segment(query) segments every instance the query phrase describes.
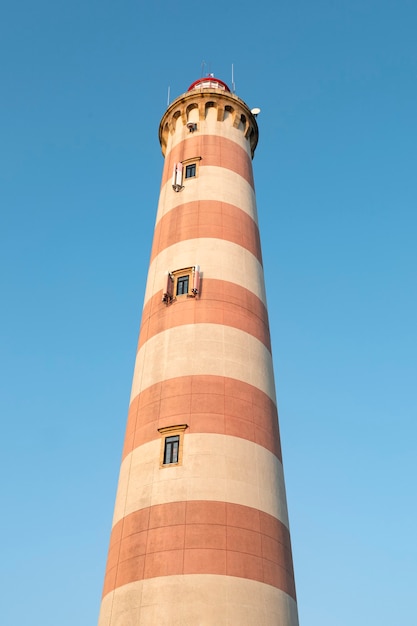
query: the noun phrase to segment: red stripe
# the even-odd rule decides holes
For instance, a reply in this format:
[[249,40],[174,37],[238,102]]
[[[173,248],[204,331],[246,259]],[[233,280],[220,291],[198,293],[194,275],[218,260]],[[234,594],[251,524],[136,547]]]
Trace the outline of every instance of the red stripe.
[[215,574],[241,577],[262,582],[280,589],[295,599],[295,588],[289,531],[280,521],[268,514],[249,507],[223,502],[189,501],[165,504],[147,508],[130,514],[116,524],[112,532],[103,596],[121,586],[135,581],[162,576],[192,574]]
[[143,309],[141,330],[140,331],[138,349],[149,339],[159,333],[174,327],[186,324],[207,323],[220,324],[233,327],[253,335],[271,351],[268,317],[266,308],[262,301],[250,291],[233,283],[220,280],[203,278],[200,283],[200,295],[196,298],[183,298],[179,301],[174,301],[168,306],[162,302],[162,289],[147,301]]
[[232,205],[217,201],[202,200],[182,204],[169,211],[156,225],[151,256],[151,261],[163,250],[176,243],[190,239],[203,238],[214,238],[233,242],[243,247],[253,254],[262,265],[261,247],[258,227],[254,220],[247,213]]
[[161,187],[171,178],[174,164],[183,161],[187,159],[200,158],[199,167],[210,166],[216,166],[233,171],[243,177],[254,189],[254,184],[251,159],[248,153],[236,143],[223,137],[215,135],[207,135],[198,133],[174,146],[165,159]]
[[160,438],[158,429],[177,423],[184,423],[188,424],[187,433],[212,433],[238,437],[260,445],[274,454],[281,460],[281,452],[277,410],[275,405],[265,393],[249,384],[233,379],[217,376],[201,375],[180,377],[157,383],[146,389],[133,399],[130,405],[123,454],[123,459],[134,449],[150,441]]

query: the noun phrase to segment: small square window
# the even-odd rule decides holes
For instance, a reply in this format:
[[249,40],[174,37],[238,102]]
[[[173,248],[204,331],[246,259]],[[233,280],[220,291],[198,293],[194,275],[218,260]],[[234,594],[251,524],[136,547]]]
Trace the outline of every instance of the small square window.
[[186,178],[196,177],[196,164],[194,163],[192,164],[186,165],[185,174],[185,178],[188,179]]
[[165,465],[178,463],[179,455],[179,446],[180,438],[179,434],[174,436],[170,436],[165,438],[164,452],[164,456],[163,463]]
[[184,275],[186,276],[182,276],[178,277],[177,282],[176,295],[183,295],[188,294],[189,286],[189,275]]

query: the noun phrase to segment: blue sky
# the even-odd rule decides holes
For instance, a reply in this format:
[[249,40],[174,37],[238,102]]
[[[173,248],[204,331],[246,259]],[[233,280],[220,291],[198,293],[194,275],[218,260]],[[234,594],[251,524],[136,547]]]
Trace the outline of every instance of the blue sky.
[[157,134],[169,90],[174,99],[207,69],[230,84],[232,62],[237,94],[252,107],[260,107],[260,140],[254,161],[301,626],[388,626],[413,623],[417,563],[416,446],[417,254],[416,250],[417,64],[417,5],[410,0],[329,0],[286,2],[194,3],[113,1],[5,0],[0,23],[0,153],[1,423],[0,455],[3,545],[0,572],[3,592],[2,625],[89,626],[97,620],[162,164]]

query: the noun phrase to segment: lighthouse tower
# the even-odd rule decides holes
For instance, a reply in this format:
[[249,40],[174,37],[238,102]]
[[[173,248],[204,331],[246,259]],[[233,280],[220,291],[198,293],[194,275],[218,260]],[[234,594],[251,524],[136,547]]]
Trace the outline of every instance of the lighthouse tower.
[[104,586],[99,626],[298,626],[288,518],[280,446],[272,358],[252,168],[252,160],[258,139],[257,121],[246,104],[222,82],[211,75],[193,83],[186,92],[169,105],[160,123],[159,138],[165,159],[138,346]]

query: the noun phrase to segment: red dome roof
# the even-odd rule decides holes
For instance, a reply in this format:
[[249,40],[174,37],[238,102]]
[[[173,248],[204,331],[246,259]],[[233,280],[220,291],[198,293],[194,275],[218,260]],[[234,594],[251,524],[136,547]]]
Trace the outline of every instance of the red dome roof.
[[201,78],[197,80],[191,84],[187,91],[190,91],[194,89],[209,88],[216,88],[224,90],[230,93],[230,90],[226,83],[216,78],[212,75],[206,76],[208,77]]

